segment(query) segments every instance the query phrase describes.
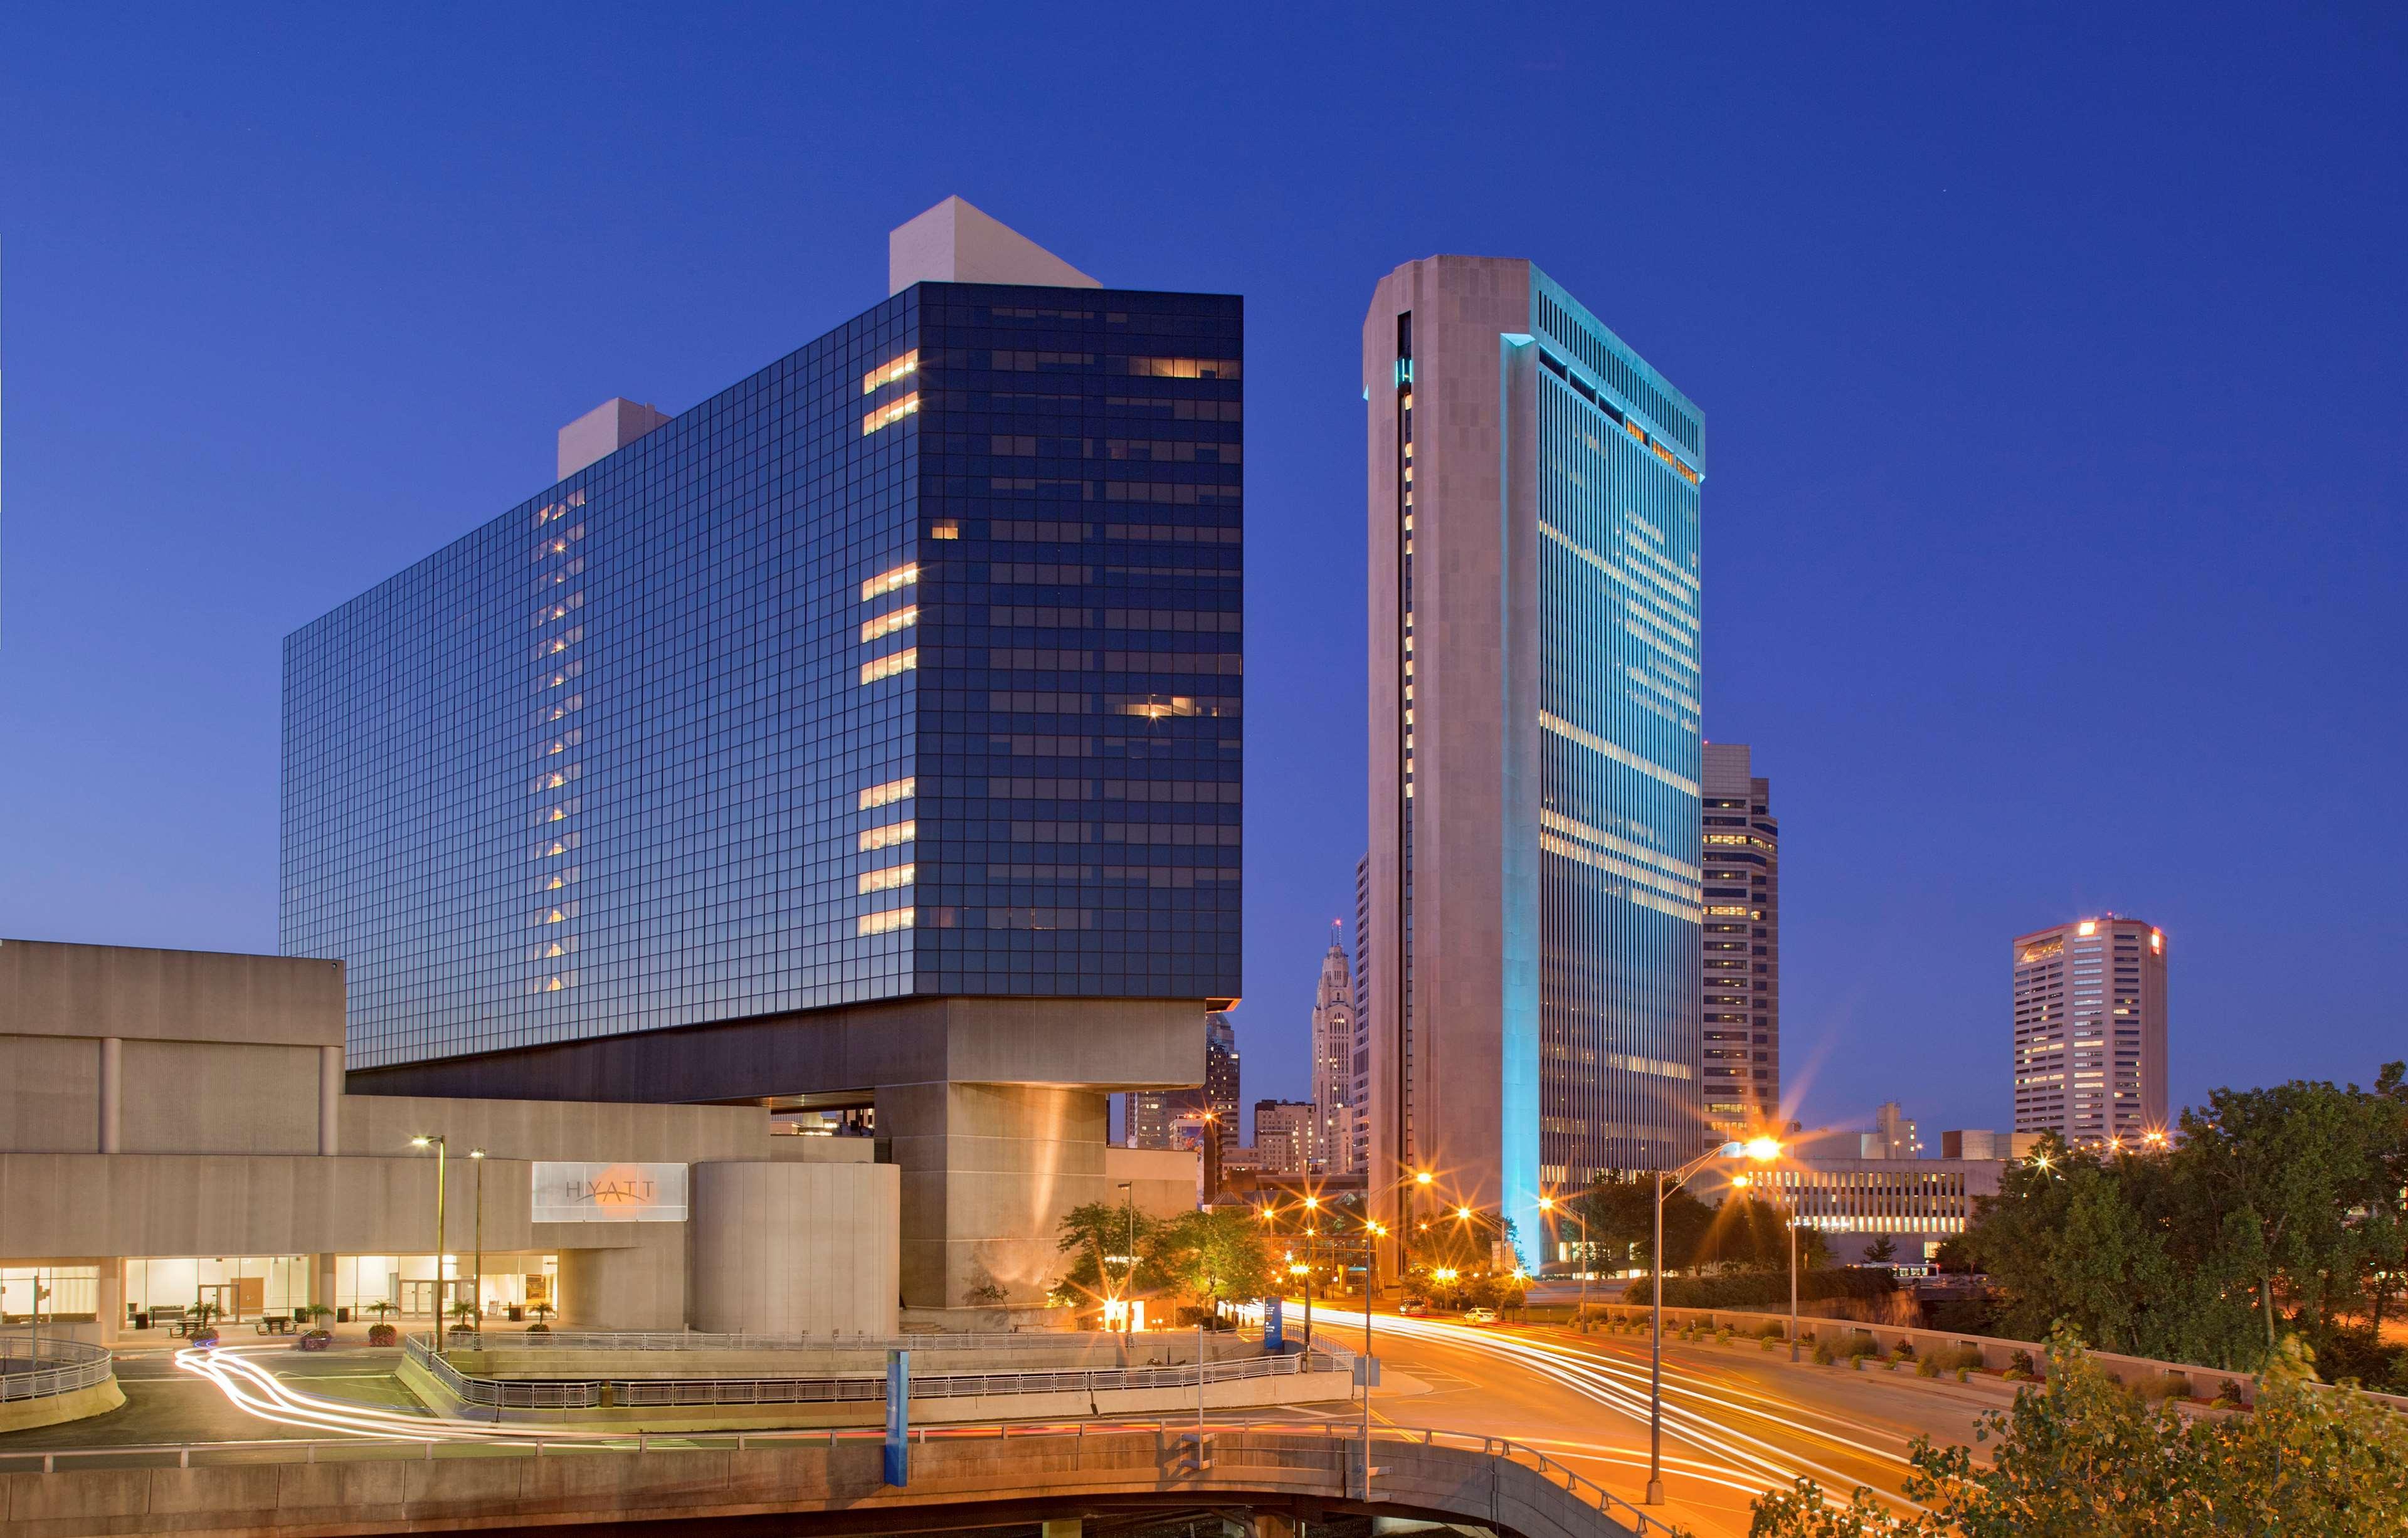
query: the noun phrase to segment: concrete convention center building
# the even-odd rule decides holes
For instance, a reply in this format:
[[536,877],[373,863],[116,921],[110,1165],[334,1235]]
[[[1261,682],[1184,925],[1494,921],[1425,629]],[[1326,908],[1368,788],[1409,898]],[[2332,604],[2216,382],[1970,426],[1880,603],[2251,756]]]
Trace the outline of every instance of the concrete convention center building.
[[1397,1219],[1396,1181],[1428,1168],[1443,1200],[1510,1216],[1526,1241],[1544,1232],[1536,1202],[1545,1189],[1584,1187],[1609,1171],[1670,1167],[1706,1146],[1701,1100],[1699,506],[1704,430],[1698,410],[1572,296],[1527,261],[1442,255],[1401,265],[1377,284],[1361,339],[1369,449],[1369,854],[1367,876],[1370,1066],[1369,1179],[1375,1209]]
[[284,655],[282,950],[347,962],[349,1085],[366,1094],[716,1104],[867,1123],[900,1183],[900,1292],[911,1310],[1037,1304],[1059,1271],[1057,1219],[1073,1204],[1119,1197],[1108,1153],[1108,1093],[1202,1084],[1204,1016],[1238,995],[1241,858],[1242,303],[1237,296],[1108,288],[957,198],[892,232],[887,299],[676,416],[614,400],[562,433],[556,480],[288,637]]
[[[214,1303],[229,1330],[317,1303],[364,1317],[430,1320],[445,1297],[498,1318],[545,1305],[564,1322],[634,1329],[891,1333],[897,1326],[899,1167],[877,1161],[870,1139],[781,1135],[767,1108],[358,1095],[344,1092],[345,975],[338,961],[12,941],[0,944],[0,1306],[22,1324],[41,1288],[43,1329],[109,1343]],[[411,1146],[419,1135],[445,1138],[445,1260],[437,1295],[435,1152]]]

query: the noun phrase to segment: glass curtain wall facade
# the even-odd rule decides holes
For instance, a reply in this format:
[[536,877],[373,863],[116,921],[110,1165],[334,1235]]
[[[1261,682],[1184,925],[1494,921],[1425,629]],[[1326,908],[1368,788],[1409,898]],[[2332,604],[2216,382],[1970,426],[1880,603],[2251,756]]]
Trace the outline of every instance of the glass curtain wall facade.
[[1442,1202],[1504,1210],[1527,1245],[1540,1242],[1539,1196],[1614,1172],[1677,1165],[1701,1146],[1699,503],[1703,428],[1696,408],[1564,291],[1526,261],[1443,256],[1406,264],[1381,281],[1363,335],[1370,490],[1371,854],[1367,865],[1371,1174],[1376,1205],[1398,1211],[1380,1188],[1429,1174]]
[[1665,1114],[1696,1095],[1666,1094],[1666,1085],[1694,1084],[1700,1010],[1700,876],[1695,833],[1700,814],[1699,491],[1701,426],[1694,413],[1560,288],[1533,269],[1531,304],[1538,335],[1538,567],[1541,605],[1541,1178],[1552,1185],[1584,1186],[1609,1171],[1679,1163],[1701,1134]]
[[907,289],[296,632],[285,643],[282,949],[350,963],[350,1064],[363,1068],[917,994],[1226,999],[1238,994],[1240,842],[1242,311],[1236,296],[922,282]]

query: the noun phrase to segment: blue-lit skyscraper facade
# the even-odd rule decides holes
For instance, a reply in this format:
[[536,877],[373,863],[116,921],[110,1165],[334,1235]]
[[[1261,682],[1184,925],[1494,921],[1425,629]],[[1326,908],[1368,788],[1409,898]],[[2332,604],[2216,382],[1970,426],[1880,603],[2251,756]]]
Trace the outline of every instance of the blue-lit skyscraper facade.
[[1530,1259],[1550,1244],[1537,1199],[1612,1171],[1660,1168],[1694,1154],[1703,1132],[1698,1087],[1700,999],[1698,534],[1703,430],[1697,409],[1567,292],[1525,261],[1440,256],[1403,266],[1380,282],[1363,332],[1369,481],[1371,857],[1368,867],[1373,1190],[1429,1171],[1443,1201],[1509,1214]]
[[539,492],[291,635],[285,644],[282,948],[349,962],[351,1066],[369,1069],[900,999],[1229,1000],[1238,994],[1241,736],[1241,302],[1233,296],[923,281]]

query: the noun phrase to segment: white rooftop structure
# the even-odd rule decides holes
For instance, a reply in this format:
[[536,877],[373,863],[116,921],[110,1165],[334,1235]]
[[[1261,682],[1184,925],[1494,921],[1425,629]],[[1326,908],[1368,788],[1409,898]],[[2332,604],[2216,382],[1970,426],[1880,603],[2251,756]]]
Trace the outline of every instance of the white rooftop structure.
[[937,281],[1062,287],[1101,288],[1101,283],[957,196],[951,196],[890,232],[890,295],[921,281]]

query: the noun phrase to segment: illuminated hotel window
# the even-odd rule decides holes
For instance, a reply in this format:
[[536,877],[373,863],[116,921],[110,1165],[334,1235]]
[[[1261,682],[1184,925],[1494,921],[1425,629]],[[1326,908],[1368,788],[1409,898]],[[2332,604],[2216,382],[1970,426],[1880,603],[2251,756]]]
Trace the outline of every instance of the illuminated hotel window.
[[916,820],[907,820],[865,830],[859,835],[858,848],[864,851],[879,849],[911,841],[916,838]]
[[914,392],[865,414],[862,420],[862,432],[864,435],[871,434],[918,411],[920,404],[918,394]]
[[944,540],[957,540],[960,536],[960,528],[957,520],[941,520],[932,523],[929,533],[931,538]]
[[886,782],[864,789],[859,793],[859,809],[867,809],[895,803],[913,796],[915,792],[915,776]]
[[915,865],[909,863],[865,872],[859,876],[857,890],[864,893],[890,890],[912,884],[915,879]]
[[914,563],[896,567],[866,580],[861,585],[861,599],[866,601],[917,582],[919,578],[918,566]]
[[862,622],[860,640],[868,642],[918,623],[918,609],[916,605],[910,605]]
[[864,685],[917,668],[918,662],[916,648],[865,662],[860,667],[860,682]]
[[915,373],[919,365],[919,351],[915,349],[890,363],[869,371],[863,378],[863,394],[871,394],[883,386]]
[[1238,379],[1241,377],[1241,363],[1239,360],[1133,356],[1126,360],[1127,374],[1134,376],[1158,377]]
[[915,912],[911,907],[861,915],[857,922],[857,933],[865,935],[881,933],[913,927]]
[[1194,717],[1199,712],[1195,698],[1182,696],[1171,696],[1167,698],[1115,702],[1110,706],[1115,713],[1150,719],[1176,717]]

